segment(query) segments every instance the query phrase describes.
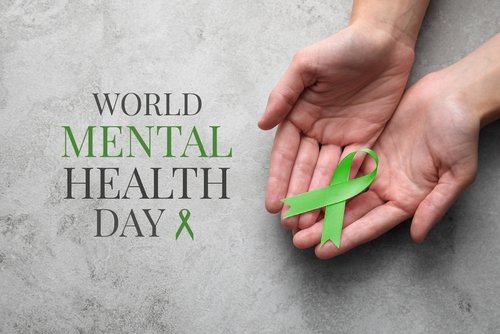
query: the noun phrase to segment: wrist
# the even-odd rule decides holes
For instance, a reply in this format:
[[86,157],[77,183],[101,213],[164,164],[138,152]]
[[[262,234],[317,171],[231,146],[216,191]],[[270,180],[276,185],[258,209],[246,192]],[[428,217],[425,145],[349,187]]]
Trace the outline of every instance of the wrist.
[[440,71],[441,77],[446,78],[444,84],[448,86],[457,101],[463,105],[468,110],[476,115],[479,119],[482,127],[500,118],[500,95],[497,88],[500,87],[500,59],[498,56],[497,51],[500,46],[500,34],[497,35],[479,48],[467,56],[456,63]]
[[[479,118],[481,127],[485,126],[500,118],[500,103],[497,94],[492,94],[484,93],[491,89],[488,83],[488,80],[482,80],[478,78],[478,80],[462,86],[460,90],[457,91],[457,99]],[[478,92],[482,90],[482,93]]]
[[355,24],[367,26],[378,31],[382,31],[388,34],[395,41],[414,49],[416,41],[428,4],[429,0],[400,0],[396,1],[382,0],[354,0],[351,18],[350,25]]

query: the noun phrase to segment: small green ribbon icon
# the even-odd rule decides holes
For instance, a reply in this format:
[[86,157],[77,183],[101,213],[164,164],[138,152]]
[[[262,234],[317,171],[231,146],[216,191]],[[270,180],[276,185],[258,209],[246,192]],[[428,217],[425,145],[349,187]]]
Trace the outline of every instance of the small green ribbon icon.
[[182,222],[179,227],[176,233],[176,241],[184,228],[185,228],[193,241],[194,239],[194,235],[188,223],[188,220],[190,216],[190,211],[187,209],[181,209],[179,212],[179,216]]
[[[285,216],[286,218],[324,207],[325,207],[323,230],[321,240],[321,245],[324,245],[328,240],[332,241],[335,246],[340,247],[340,244],[346,201],[364,191],[374,180],[377,173],[378,163],[378,155],[372,150],[367,148],[363,148],[358,151],[354,151],[341,160],[333,174],[330,184],[328,186],[283,199],[281,200],[290,207]],[[368,174],[354,179],[349,179],[350,172],[355,155],[359,152],[363,152],[369,154],[374,160],[376,164],[375,168]]]

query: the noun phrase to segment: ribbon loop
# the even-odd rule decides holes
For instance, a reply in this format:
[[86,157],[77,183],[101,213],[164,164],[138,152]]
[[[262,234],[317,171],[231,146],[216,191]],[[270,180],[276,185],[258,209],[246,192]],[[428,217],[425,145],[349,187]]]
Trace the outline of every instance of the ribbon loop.
[[[322,246],[329,240],[336,246],[340,248],[340,244],[343,222],[346,201],[367,189],[374,180],[377,173],[379,159],[377,154],[372,150],[368,148],[363,148],[358,151],[352,152],[342,159],[333,173],[329,186],[321,188],[283,199],[281,200],[290,207],[286,213],[285,218],[293,216],[324,207],[325,207],[324,223],[321,241]],[[354,157],[358,152],[364,152],[371,156],[375,162],[375,167],[369,174],[353,179],[349,179],[349,177]]]
[[182,222],[181,222],[176,233],[176,241],[184,228],[185,228],[193,241],[194,239],[194,235],[188,223],[188,219],[189,219],[191,212],[187,209],[181,209],[179,212],[179,216]]

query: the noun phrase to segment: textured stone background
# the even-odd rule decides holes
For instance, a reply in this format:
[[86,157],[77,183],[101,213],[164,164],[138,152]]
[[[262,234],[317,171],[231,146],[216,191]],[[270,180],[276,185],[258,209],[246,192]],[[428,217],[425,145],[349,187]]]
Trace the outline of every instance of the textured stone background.
[[[343,28],[350,14],[351,1],[292,0],[288,1],[80,1],[0,1],[0,333],[90,333],[99,332],[132,333],[318,332],[375,333],[498,333],[500,329],[500,178],[500,123],[490,125],[481,134],[479,175],[474,185],[465,192],[424,244],[418,247],[409,240],[407,222],[373,242],[332,261],[321,262],[310,252],[298,251],[290,244],[290,235],[281,229],[277,219],[264,212],[263,199],[272,134],[259,132],[255,125],[269,92],[296,50]],[[221,124],[225,145],[232,145],[235,153],[233,160],[200,161],[196,159],[165,161],[160,158],[124,160],[62,160],[63,137],[60,125],[69,124],[79,129],[90,124],[131,124]],[[132,166],[193,166],[230,166],[230,201],[75,201],[64,200],[64,166],[120,166],[124,172]],[[498,31],[500,4],[499,0],[433,0],[418,43],[417,59],[411,81],[459,59]],[[204,100],[204,109],[196,120],[99,117],[90,93],[97,91],[197,92]],[[95,223],[93,208],[110,207],[123,214],[128,208],[167,208],[166,219],[159,227],[160,238],[93,238]],[[190,206],[197,241],[174,240],[178,209]]]

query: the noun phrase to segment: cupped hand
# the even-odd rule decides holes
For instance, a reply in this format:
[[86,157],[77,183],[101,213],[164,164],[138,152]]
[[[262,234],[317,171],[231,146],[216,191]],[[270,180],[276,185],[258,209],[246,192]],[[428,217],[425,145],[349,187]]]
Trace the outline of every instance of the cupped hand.
[[[425,76],[406,92],[396,112],[373,148],[378,153],[380,160],[377,177],[369,190],[347,203],[340,249],[329,242],[322,246],[318,245],[321,237],[322,225],[321,221],[295,234],[293,242],[299,249],[316,246],[315,253],[320,258],[330,258],[376,238],[412,216],[411,235],[416,242],[421,242],[432,228],[442,217],[464,189],[472,182],[476,174],[477,164],[478,136],[480,128],[480,119],[453,90],[453,79],[443,71]],[[360,168],[361,174],[374,167],[368,162]]]
[[[390,33],[362,24],[354,24],[329,38],[299,51],[282,78],[270,95],[266,110],[258,124],[261,129],[270,129],[279,124],[272,151],[266,199],[266,208],[273,213],[286,210],[280,200],[285,197],[327,185],[343,150],[344,155],[360,147],[371,147],[380,134],[396,108],[403,93],[414,58],[413,48],[398,41]],[[316,211],[283,220],[285,226],[292,229],[309,227],[317,221],[320,212]]]

